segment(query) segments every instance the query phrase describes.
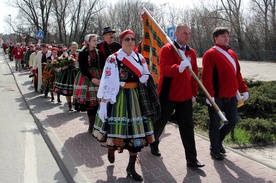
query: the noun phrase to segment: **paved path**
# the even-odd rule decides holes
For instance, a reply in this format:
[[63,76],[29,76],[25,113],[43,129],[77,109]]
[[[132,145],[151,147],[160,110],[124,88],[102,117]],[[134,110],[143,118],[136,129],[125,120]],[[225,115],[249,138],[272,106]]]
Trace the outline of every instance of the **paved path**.
[[[86,133],[88,125],[86,113],[80,113],[74,111],[68,114],[64,96],[62,99],[62,104],[54,103],[50,103],[50,98],[44,98],[33,90],[30,86],[31,82],[28,77],[29,73],[27,71],[17,72],[14,71],[14,62],[7,61],[11,68],[20,89],[30,109],[31,113],[37,121],[40,130],[44,132],[46,141],[51,149],[66,177],[73,182],[89,182],[93,183],[108,182],[135,182],[126,176],[126,168],[128,161],[128,154],[125,150],[123,154],[116,153],[116,160],[114,164],[110,164],[107,159],[107,149],[102,147],[92,136]],[[227,153],[224,161],[215,161],[210,158],[209,151],[209,141],[199,135],[196,135],[196,142],[198,155],[198,159],[207,166],[199,170],[194,170],[186,167],[184,152],[180,138],[178,128],[172,124],[168,124],[166,127],[160,143],[161,157],[156,157],[150,154],[150,147],[145,148],[138,154],[141,161],[140,165],[136,164],[137,172],[143,175],[145,182],[153,183],[154,182],[174,183],[185,182],[210,182],[214,183],[219,182],[227,182],[232,183],[237,182],[276,182],[276,168],[267,166],[242,155],[233,149],[227,148]],[[1,52],[0,59],[4,58]]]

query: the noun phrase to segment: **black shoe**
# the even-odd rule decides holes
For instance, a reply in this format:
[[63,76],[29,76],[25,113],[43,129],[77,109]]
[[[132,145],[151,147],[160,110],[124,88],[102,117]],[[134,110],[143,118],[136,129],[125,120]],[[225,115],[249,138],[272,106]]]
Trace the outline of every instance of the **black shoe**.
[[226,152],[225,148],[222,146],[220,148],[220,153],[225,154]]
[[29,78],[31,78],[35,76],[35,74],[31,74],[30,73]]
[[130,167],[127,167],[126,172],[127,172],[127,176],[132,177],[134,180],[138,181],[142,181],[143,179],[143,177],[136,172],[135,169],[131,170]]
[[213,158],[217,160],[223,160],[224,158],[222,154],[220,153],[211,152],[210,154],[212,157]]
[[195,162],[187,162],[187,167],[196,168],[200,168],[206,166],[204,164],[199,162],[199,161],[196,160]]
[[157,156],[161,156],[161,154],[158,148],[158,145],[156,143],[152,143],[151,145],[150,143],[151,153],[152,155]]

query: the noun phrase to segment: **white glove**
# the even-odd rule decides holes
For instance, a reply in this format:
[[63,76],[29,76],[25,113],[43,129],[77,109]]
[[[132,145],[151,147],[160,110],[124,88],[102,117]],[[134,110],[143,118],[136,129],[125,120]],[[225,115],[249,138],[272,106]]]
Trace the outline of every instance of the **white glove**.
[[242,93],[243,95],[243,99],[246,101],[249,97],[249,93],[247,92]]
[[243,99],[243,97],[241,96],[239,91],[237,91],[236,98],[238,101],[244,100]]
[[149,77],[149,75],[142,75],[139,79],[140,82],[142,83],[146,83]]
[[105,102],[100,102],[100,109],[98,110],[98,114],[100,118],[104,123],[105,121],[105,120],[107,117],[107,103]]
[[[211,106],[212,106],[212,105],[208,99],[206,99],[206,103]],[[213,101],[215,101],[214,97],[211,97]]]
[[179,66],[179,72],[182,73],[186,67],[187,67],[191,66],[190,61],[188,59],[184,59],[183,62],[182,60]]

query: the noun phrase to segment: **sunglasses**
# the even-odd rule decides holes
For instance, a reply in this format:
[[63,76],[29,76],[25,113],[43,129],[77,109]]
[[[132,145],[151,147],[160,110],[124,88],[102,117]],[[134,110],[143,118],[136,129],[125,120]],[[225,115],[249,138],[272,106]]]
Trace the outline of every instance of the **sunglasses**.
[[123,40],[128,42],[128,41],[132,40],[130,41],[136,41],[136,38],[124,38]]

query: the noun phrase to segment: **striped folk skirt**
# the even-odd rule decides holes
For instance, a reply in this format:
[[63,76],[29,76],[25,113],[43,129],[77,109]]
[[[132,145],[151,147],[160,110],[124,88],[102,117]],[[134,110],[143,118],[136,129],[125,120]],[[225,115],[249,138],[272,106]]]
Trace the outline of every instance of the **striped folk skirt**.
[[[90,109],[97,109],[99,104],[99,102],[97,98],[97,93],[99,86],[92,83],[93,82],[89,80],[89,78],[83,75],[82,74],[80,70],[76,75],[75,80],[73,87],[73,105],[75,106],[75,110],[80,111],[86,111]],[[100,72],[98,68],[90,68],[89,70],[91,74],[94,78],[100,79]]]
[[58,73],[58,77],[56,79],[54,92],[58,93],[64,96],[71,96],[73,95],[73,91],[74,81],[78,71],[74,68],[67,68],[69,69],[62,70]]
[[104,122],[99,119],[98,113],[96,116],[93,133],[93,136],[97,138],[101,142],[103,146],[112,148],[117,149],[121,152],[125,149],[127,149],[131,152],[138,152],[145,146],[147,146],[154,141],[153,124],[151,119],[143,116],[140,108],[138,88],[129,88],[131,89],[120,88],[119,94],[117,96],[117,103],[113,104],[108,103],[108,113],[108,119]]

